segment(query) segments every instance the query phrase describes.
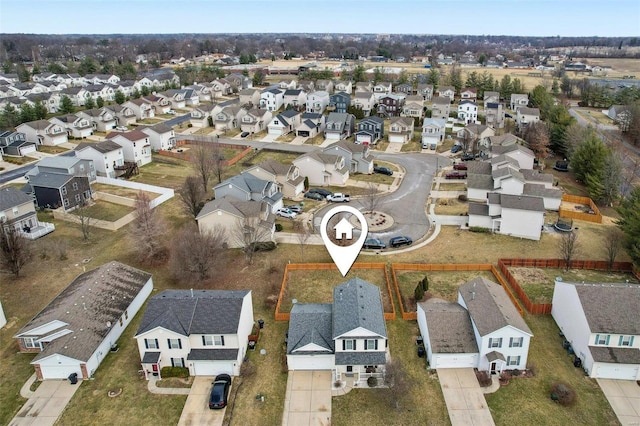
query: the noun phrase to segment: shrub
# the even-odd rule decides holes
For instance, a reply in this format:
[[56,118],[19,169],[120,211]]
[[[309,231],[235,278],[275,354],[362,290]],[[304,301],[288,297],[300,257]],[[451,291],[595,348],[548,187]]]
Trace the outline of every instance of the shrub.
[[552,384],[551,393],[551,399],[555,401],[564,406],[570,406],[574,404],[576,400],[576,394],[572,387],[565,383],[560,382],[556,382]]
[[467,195],[465,194],[461,194],[458,196],[458,200],[462,202],[464,202],[468,201]]
[[414,291],[414,297],[416,302],[417,302],[421,301],[424,297],[425,292],[422,284],[422,280],[421,282],[419,282]]
[[254,252],[266,251],[270,251],[275,249],[277,244],[271,241],[267,241],[265,242],[258,242],[252,243],[252,247]]
[[420,284],[421,284],[424,291],[425,292],[427,292],[429,290],[429,286],[428,277],[426,276],[421,280]]
[[517,369],[515,369],[511,371],[511,375],[514,377],[517,377],[521,375],[521,371]]
[[531,377],[535,377],[537,373],[537,368],[535,364],[531,362],[529,362],[527,366],[527,371],[529,376]]
[[184,378],[189,377],[189,372],[188,368],[184,367],[172,367],[166,366],[168,367],[163,367],[161,370],[161,377],[165,378],[176,377]]
[[481,233],[490,233],[490,230],[487,228],[473,226],[468,228],[470,232]]
[[369,387],[376,387],[378,383],[377,378],[373,377],[369,377],[367,380],[367,383]]
[[279,223],[276,223],[275,226],[275,231],[277,232],[281,232],[283,229],[283,225]]
[[476,375],[478,382],[481,387],[487,387],[491,386],[492,382],[492,379],[490,375],[487,371],[477,371],[476,369]]

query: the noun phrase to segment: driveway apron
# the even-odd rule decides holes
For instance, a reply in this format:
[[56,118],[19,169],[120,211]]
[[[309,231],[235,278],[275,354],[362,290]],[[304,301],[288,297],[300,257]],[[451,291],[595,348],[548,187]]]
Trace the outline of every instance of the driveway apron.
[[495,425],[482,391],[476,377],[473,369],[468,368],[466,369],[438,369],[437,371],[452,426],[491,426]]
[[288,375],[282,424],[284,426],[316,426],[325,425],[327,426],[331,424],[331,381],[332,375],[330,371],[289,371]]
[[34,393],[23,406],[15,417],[9,424],[11,426],[24,426],[28,425],[41,426],[54,425],[64,410],[66,406],[80,385],[80,383],[73,385],[67,380],[45,380],[39,386]]
[[223,422],[224,416],[226,409],[213,410],[208,408],[209,396],[215,376],[196,376],[193,382],[178,423],[179,426],[193,426],[198,425],[221,426]]
[[623,426],[636,426],[640,425],[640,387],[635,381],[629,380],[597,379],[598,383],[614,411],[620,422]]

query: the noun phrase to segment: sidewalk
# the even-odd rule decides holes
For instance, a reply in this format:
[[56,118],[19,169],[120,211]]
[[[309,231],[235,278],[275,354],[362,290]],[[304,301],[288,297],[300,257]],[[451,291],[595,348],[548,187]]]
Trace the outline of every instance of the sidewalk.
[[150,393],[155,394],[181,395],[189,395],[191,388],[161,388],[156,386],[156,381],[157,383],[158,378],[154,376],[151,376],[148,381],[148,389]]

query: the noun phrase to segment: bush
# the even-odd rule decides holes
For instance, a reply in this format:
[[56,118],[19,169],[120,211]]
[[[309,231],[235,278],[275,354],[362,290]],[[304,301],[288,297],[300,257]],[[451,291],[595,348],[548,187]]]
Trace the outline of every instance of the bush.
[[276,223],[275,226],[275,231],[277,232],[281,232],[283,229],[283,225],[279,223]]
[[462,202],[464,202],[468,201],[467,195],[465,194],[461,194],[458,196],[458,200]]
[[476,369],[476,375],[478,382],[481,387],[487,387],[491,386],[492,382],[492,379],[488,371],[477,371]]
[[414,297],[416,302],[417,302],[421,301],[424,297],[425,291],[423,287],[422,281],[420,282],[419,282],[414,291]]
[[188,368],[184,367],[172,367],[166,366],[168,367],[163,367],[161,370],[161,377],[164,378],[176,377],[185,378],[189,377],[189,372]]
[[428,277],[426,276],[421,280],[420,284],[421,284],[424,291],[425,292],[427,292],[429,290],[429,286]]
[[367,383],[369,387],[376,387],[378,383],[377,378],[373,377],[369,377],[367,380]]
[[473,226],[468,228],[470,232],[481,233],[490,233],[490,229],[482,227]]
[[252,244],[253,251],[255,252],[266,251],[270,251],[275,249],[276,247],[276,243],[271,241],[267,241],[269,242],[256,242]]
[[552,384],[551,393],[551,399],[557,402],[561,405],[566,406],[570,406],[574,404],[576,400],[576,394],[572,387],[565,383],[560,382],[556,382]]

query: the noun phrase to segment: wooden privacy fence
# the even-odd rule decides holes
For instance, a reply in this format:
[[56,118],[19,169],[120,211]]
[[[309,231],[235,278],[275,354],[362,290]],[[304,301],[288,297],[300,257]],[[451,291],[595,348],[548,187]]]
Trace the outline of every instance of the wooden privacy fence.
[[405,320],[417,320],[417,312],[408,312],[404,304],[403,296],[398,283],[398,271],[419,271],[423,272],[436,271],[440,272],[463,271],[491,271],[499,284],[503,287],[514,305],[522,316],[523,310],[507,285],[505,280],[493,264],[421,264],[399,263],[395,263],[391,265],[391,272],[397,298],[399,302],[401,317]]
[[588,205],[593,213],[577,211],[570,209],[563,208],[561,204],[559,211],[559,216],[562,217],[580,220],[597,223],[602,223],[602,215],[593,200],[588,197],[577,196],[575,195],[563,194],[562,201],[584,205]]
[[[552,309],[552,303],[533,303],[514,277],[511,273],[508,268],[513,267],[545,268],[556,269],[565,268],[566,262],[561,259],[498,259],[498,268],[506,278],[509,285],[518,296],[529,313],[536,314],[550,314]],[[604,261],[584,260],[575,260],[570,263],[570,269],[581,269],[609,271],[608,262]],[[611,271],[632,273],[640,281],[640,274],[630,262],[614,262]]]
[[[330,263],[311,263],[299,264],[291,263],[286,265],[275,310],[275,321],[289,321],[290,317],[290,313],[286,312],[281,312],[281,305],[285,295],[290,271],[331,270],[337,270],[336,264]],[[384,320],[395,320],[396,314],[395,309],[389,276],[385,263],[354,263],[350,269],[375,269],[384,271],[386,288],[390,303],[391,311],[384,311]]]

